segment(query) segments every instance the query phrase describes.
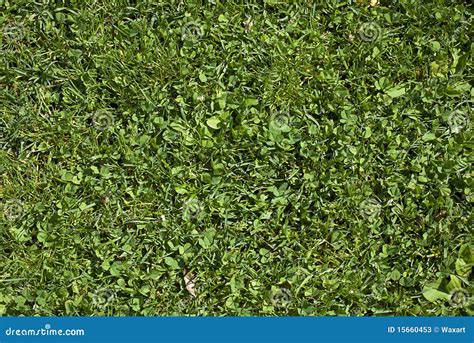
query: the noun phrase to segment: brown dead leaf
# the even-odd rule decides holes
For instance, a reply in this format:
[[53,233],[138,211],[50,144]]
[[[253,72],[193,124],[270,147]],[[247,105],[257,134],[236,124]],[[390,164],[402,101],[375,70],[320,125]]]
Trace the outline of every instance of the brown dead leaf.
[[194,275],[189,271],[185,268],[183,272],[185,285],[187,291],[194,297],[196,297],[195,289],[196,283],[196,279]]

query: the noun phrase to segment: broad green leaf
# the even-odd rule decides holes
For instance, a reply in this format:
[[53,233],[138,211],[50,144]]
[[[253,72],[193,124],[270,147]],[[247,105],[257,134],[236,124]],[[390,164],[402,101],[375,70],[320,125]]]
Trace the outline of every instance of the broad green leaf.
[[154,280],[159,280],[159,279],[163,274],[163,272],[157,270],[153,270],[148,274],[148,278]]
[[394,270],[392,271],[390,276],[392,280],[399,280],[401,276],[401,274],[398,270]]
[[149,285],[145,285],[141,287],[139,291],[142,294],[146,296],[150,291],[150,287]]
[[425,288],[423,291],[423,295],[428,301],[433,302],[434,302],[438,300],[449,300],[450,297],[449,294],[442,292],[436,289],[430,288]]
[[245,101],[245,106],[248,107],[254,106],[258,104],[258,99],[252,98],[247,98]]
[[386,77],[381,77],[380,79],[375,82],[375,85],[376,89],[381,90],[382,90],[389,86],[390,83],[389,82]]
[[206,120],[207,125],[213,129],[219,129],[219,123],[221,122],[219,118],[215,116],[214,116]]
[[111,267],[110,270],[110,274],[114,276],[119,276],[121,272],[121,264],[117,262],[114,262]]
[[388,95],[392,98],[396,98],[401,96],[405,94],[406,93],[406,89],[402,86],[395,86],[397,87],[393,87],[386,91],[387,95]]
[[106,260],[107,261],[103,261],[101,265],[102,269],[106,271],[110,269],[110,262]]
[[165,257],[165,263],[173,269],[179,269],[179,265],[177,261],[171,257]]
[[370,128],[371,127],[367,127],[365,130],[364,134],[364,138],[370,138],[372,136],[372,132]]
[[431,49],[435,52],[436,52],[440,51],[441,47],[441,44],[437,41],[432,41],[431,44]]
[[472,266],[471,265],[466,263],[463,259],[458,258],[455,263],[456,273],[461,276],[466,277],[467,277],[470,275],[472,268]]
[[454,275],[450,275],[450,282],[447,284],[446,289],[448,292],[453,290],[462,288],[462,284],[460,279],[456,276]]
[[202,72],[199,73],[199,78],[201,82],[207,82],[207,78],[205,74]]
[[100,174],[105,177],[107,178],[110,174],[109,168],[104,166],[102,166],[100,170]]
[[188,192],[188,190],[183,186],[177,186],[176,185],[175,190],[178,194],[187,194]]
[[48,237],[47,233],[43,231],[42,231],[37,234],[37,238],[39,242],[43,242],[43,243],[47,241],[47,237]]
[[427,133],[422,136],[422,140],[425,141],[431,141],[436,139],[436,137],[435,133],[429,132]]
[[460,248],[459,253],[459,258],[463,259],[464,261],[472,266],[474,263],[474,248],[470,245],[472,244],[465,244]]
[[69,182],[73,180],[74,175],[71,173],[67,171],[63,173],[61,177],[61,180]]
[[224,108],[225,110],[226,104],[226,99],[224,98],[220,99],[219,98],[218,105],[219,103],[219,108],[223,110]]

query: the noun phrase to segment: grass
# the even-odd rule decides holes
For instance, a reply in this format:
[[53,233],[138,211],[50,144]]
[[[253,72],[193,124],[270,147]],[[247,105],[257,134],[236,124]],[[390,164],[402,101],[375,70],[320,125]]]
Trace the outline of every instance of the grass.
[[473,216],[472,129],[473,70],[472,55],[472,8],[467,1],[382,1],[377,5],[368,1],[205,1],[46,1],[0,1],[2,37],[0,92],[2,101],[0,121],[0,315],[472,315]]

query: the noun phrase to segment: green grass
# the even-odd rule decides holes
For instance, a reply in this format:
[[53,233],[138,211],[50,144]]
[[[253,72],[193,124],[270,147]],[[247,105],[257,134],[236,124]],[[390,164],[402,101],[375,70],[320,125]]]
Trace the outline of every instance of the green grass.
[[[0,91],[2,103],[0,118],[0,315],[472,315],[473,216],[472,123],[473,94],[472,27],[473,12],[467,1],[381,1],[380,6],[368,6],[369,1],[166,1],[51,1],[1,0],[1,34]],[[195,275],[195,299],[186,289],[183,277],[185,268]]]

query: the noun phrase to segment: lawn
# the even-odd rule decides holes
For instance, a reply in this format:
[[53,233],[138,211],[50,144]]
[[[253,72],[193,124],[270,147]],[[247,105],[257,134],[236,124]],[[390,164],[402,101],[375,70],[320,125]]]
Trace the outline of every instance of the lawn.
[[160,315],[368,315],[472,315],[474,245],[472,236],[474,191],[473,178],[473,9],[468,1],[310,1],[158,1],[0,0],[1,55],[0,60],[0,315]]

